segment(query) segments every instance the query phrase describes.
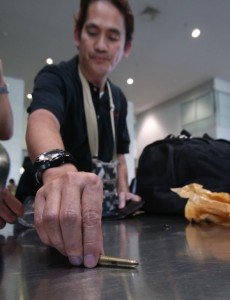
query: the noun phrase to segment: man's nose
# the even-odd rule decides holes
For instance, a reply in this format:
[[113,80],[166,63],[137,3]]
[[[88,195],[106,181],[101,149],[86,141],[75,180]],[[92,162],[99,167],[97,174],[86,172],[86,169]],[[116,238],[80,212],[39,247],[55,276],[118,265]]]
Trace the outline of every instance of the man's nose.
[[108,46],[107,45],[107,40],[105,36],[104,35],[100,35],[96,41],[96,49],[102,51],[106,51]]

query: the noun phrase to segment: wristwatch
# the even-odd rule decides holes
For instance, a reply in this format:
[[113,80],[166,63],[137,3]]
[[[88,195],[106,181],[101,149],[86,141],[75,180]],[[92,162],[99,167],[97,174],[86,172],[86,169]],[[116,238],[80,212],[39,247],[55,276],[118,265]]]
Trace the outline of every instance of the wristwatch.
[[76,163],[74,157],[68,152],[64,150],[56,149],[54,150],[48,151],[41,154],[37,157],[34,163],[34,166],[36,169],[35,177],[38,184],[42,185],[42,173],[46,170],[50,168],[57,167],[63,164],[70,163],[76,165]]

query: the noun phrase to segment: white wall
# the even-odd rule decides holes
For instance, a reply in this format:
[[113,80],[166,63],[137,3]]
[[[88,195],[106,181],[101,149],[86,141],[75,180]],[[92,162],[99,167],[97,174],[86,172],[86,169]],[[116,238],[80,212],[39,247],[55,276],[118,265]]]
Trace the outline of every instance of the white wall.
[[150,143],[159,139],[161,139],[172,133],[176,135],[180,132],[181,128],[180,123],[180,103],[172,101],[169,103],[158,106],[153,109],[141,114],[136,117],[137,122],[136,123],[136,137],[137,141],[136,143],[137,147],[136,154],[136,159],[138,159],[144,147]]
[[130,142],[129,152],[130,150],[129,154],[126,154],[126,159],[128,171],[128,177],[129,183],[135,175],[135,139],[136,141],[135,134],[135,128],[134,130],[135,120],[133,104],[132,102],[128,101],[128,109],[127,122],[130,138],[131,144]]
[[9,155],[10,159],[10,172],[8,178],[14,178],[17,184],[20,177],[20,168],[22,164],[22,150],[24,142],[24,82],[23,80],[6,77],[5,76],[5,80],[9,86],[10,92],[9,96],[14,118],[14,133],[12,138],[8,141],[1,141],[1,143],[6,149]]
[[[138,160],[143,149],[148,144],[165,137],[170,134],[178,135],[183,128],[181,118],[181,104],[191,100],[196,99],[211,91],[211,92],[218,90],[219,99],[223,99],[223,93],[230,93],[230,84],[219,79],[211,79],[211,80],[194,88],[187,92],[174,98],[143,113],[136,116],[136,160]],[[202,126],[199,126],[200,129],[195,132],[194,136],[201,136],[205,133],[207,133],[214,138],[221,138],[230,139],[230,126],[219,126],[215,123],[219,113],[215,111],[213,117],[215,122],[202,131]],[[221,103],[222,110],[224,110],[225,116],[230,121],[230,108],[229,104],[230,98],[226,100],[226,95],[224,99]],[[223,123],[223,114],[220,117]]]

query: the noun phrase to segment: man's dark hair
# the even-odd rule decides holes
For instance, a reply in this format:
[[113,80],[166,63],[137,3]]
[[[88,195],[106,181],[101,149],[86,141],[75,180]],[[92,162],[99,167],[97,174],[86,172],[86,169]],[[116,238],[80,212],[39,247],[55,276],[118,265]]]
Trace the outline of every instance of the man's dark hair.
[[133,34],[134,30],[134,17],[130,6],[128,0],[81,0],[80,6],[80,10],[76,18],[75,19],[75,26],[78,30],[81,36],[81,33],[84,25],[87,18],[87,14],[89,6],[91,3],[99,1],[107,1],[112,3],[120,12],[124,17],[126,33],[126,36],[125,45],[132,41]]

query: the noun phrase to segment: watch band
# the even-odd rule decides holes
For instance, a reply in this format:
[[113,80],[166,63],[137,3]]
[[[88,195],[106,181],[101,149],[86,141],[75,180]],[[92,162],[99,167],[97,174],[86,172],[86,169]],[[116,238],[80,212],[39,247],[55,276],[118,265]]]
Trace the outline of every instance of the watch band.
[[58,167],[59,166],[68,163],[70,163],[76,166],[76,163],[74,157],[68,152],[64,150],[59,149],[55,149],[43,153],[39,155],[36,159],[34,163],[34,165],[36,169],[35,177],[38,184],[41,185],[43,184],[42,179],[42,173],[46,170],[50,168]]

